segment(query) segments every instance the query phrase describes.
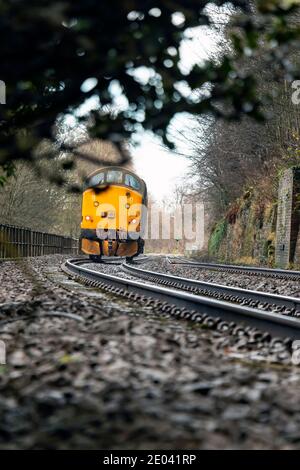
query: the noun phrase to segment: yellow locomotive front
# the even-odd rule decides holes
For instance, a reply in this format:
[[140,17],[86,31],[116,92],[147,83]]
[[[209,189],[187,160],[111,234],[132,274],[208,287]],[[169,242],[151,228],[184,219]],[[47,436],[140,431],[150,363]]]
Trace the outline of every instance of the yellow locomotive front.
[[132,172],[126,169],[111,166],[100,169],[88,176],[82,198],[81,247],[82,252],[89,255],[91,259],[98,261],[104,256],[124,256],[131,258],[143,252],[144,243],[143,234],[146,214],[147,196],[147,190],[144,181]]

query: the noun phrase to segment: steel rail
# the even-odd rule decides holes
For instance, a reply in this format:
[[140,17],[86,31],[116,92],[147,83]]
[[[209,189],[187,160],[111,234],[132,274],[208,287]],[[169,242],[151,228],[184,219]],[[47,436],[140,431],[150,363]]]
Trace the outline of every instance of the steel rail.
[[71,260],[65,261],[64,268],[67,273],[73,275],[79,279],[91,281],[97,286],[109,285],[115,288],[115,292],[120,295],[125,295],[125,293],[133,293],[139,295],[143,299],[147,298],[158,299],[179,309],[183,309],[208,315],[216,319],[221,317],[224,321],[233,322],[241,322],[280,337],[288,337],[292,339],[300,339],[300,321],[295,318],[286,316],[271,312],[267,312],[256,308],[247,307],[205,297],[169,288],[154,285],[139,281],[104,273],[82,266],[84,260]]
[[181,277],[168,274],[141,269],[126,263],[122,265],[124,270],[133,275],[151,280],[150,277],[159,282],[167,282],[170,286],[174,288],[178,285],[181,288],[207,289],[208,293],[219,294],[228,297],[233,297],[235,301],[239,297],[243,303],[248,300],[267,304],[274,309],[277,307],[284,307],[292,312],[299,312],[299,318],[300,316],[300,298],[292,297],[246,289],[229,286]]
[[207,269],[224,271],[239,272],[249,274],[260,275],[281,278],[286,278],[296,280],[300,280],[300,271],[270,268],[258,267],[247,266],[239,265],[231,265],[215,263],[201,262],[179,258],[176,261],[176,258],[171,258],[167,256],[166,259],[171,264],[197,267]]

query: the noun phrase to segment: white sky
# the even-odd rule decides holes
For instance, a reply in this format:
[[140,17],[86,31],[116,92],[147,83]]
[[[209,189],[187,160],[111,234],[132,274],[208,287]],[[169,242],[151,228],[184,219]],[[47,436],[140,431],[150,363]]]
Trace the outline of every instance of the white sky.
[[187,169],[188,160],[176,154],[161,147],[160,141],[154,137],[145,133],[142,144],[135,149],[132,150],[134,167],[138,175],[145,180],[148,188],[148,191],[157,202],[162,202],[167,199],[171,199],[173,189],[176,184],[180,184],[181,180]]

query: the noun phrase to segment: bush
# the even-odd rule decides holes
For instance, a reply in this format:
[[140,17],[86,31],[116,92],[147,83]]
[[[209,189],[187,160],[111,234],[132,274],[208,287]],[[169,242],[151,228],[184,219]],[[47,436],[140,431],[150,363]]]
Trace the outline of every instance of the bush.
[[210,255],[215,255],[217,254],[220,247],[222,241],[226,235],[227,231],[228,222],[224,219],[221,220],[221,221],[217,223],[211,234],[208,245],[208,250]]

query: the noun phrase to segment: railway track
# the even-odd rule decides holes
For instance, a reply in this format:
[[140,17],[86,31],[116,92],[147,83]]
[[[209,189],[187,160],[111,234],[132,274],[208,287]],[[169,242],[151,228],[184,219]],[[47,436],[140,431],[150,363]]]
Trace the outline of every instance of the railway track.
[[212,263],[200,262],[189,260],[182,258],[178,258],[166,257],[167,261],[171,264],[176,265],[186,266],[218,271],[225,271],[230,273],[239,274],[239,273],[256,276],[273,277],[271,278],[294,280],[300,280],[300,271],[287,270],[281,269],[265,268],[245,266],[232,265]]
[[196,322],[208,327],[220,330],[232,330],[234,334],[245,334],[249,331],[266,340],[270,335],[281,338],[300,339],[300,299],[253,291],[197,281],[145,270],[137,267],[133,264],[123,263],[122,269],[131,276],[136,276],[138,280],[114,275],[101,272],[82,265],[89,264],[89,260],[82,258],[67,260],[62,268],[68,275],[90,286],[97,287],[151,307],[178,318],[185,318]]

